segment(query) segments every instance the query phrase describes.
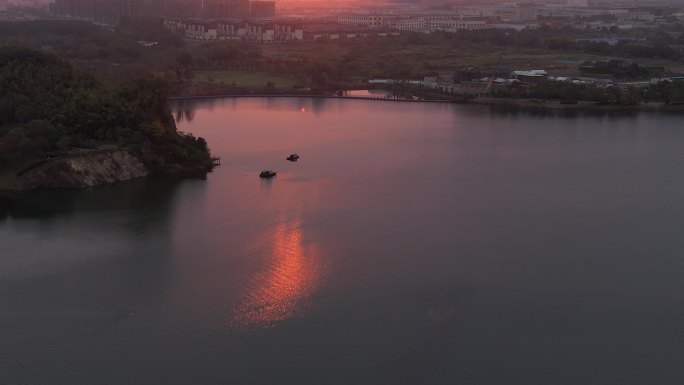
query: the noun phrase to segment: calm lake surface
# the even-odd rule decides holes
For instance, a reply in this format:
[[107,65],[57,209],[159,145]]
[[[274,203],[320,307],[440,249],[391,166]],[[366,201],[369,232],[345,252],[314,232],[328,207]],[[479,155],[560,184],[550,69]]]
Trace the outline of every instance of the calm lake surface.
[[[511,384],[568,385],[683,384],[684,380],[684,129],[681,116],[652,114],[613,116],[532,114],[444,104],[286,98],[247,98],[174,102],[179,129],[205,137],[224,164],[204,180],[142,180],[89,190],[41,192],[0,198],[0,384]],[[273,180],[261,180],[257,173],[268,168],[279,171]],[[296,151],[302,158],[294,164],[284,158]]]

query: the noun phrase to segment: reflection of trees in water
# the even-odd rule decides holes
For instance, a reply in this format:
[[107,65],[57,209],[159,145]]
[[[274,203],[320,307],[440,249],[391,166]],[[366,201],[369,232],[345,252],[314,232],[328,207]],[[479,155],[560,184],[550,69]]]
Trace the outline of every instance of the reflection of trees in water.
[[566,118],[589,117],[627,117],[636,115],[640,112],[631,110],[604,110],[599,108],[595,109],[587,108],[562,108],[558,109],[548,108],[532,108],[524,106],[507,105],[493,106],[489,106],[489,112],[491,116],[502,117],[511,117],[515,118],[520,117],[549,118]]
[[[326,110],[326,104],[330,101],[325,98],[317,97],[304,97],[256,97],[250,99],[255,103],[265,106],[268,110],[275,111],[279,110],[290,111],[300,111],[303,109],[318,115]],[[228,97],[226,98],[216,97],[214,98],[199,98],[175,99],[171,101],[171,106],[177,123],[182,121],[192,122],[198,108],[212,110],[217,107],[236,107],[239,101],[240,97]]]
[[194,118],[194,109],[188,108],[186,109],[180,109],[176,110],[175,117],[176,122],[181,122],[183,121],[192,122]]
[[175,113],[175,118],[176,122],[181,122],[183,121],[192,122],[194,118],[196,106],[195,100],[189,99],[183,100],[177,100],[172,102],[172,109]]
[[11,213],[12,209],[16,207],[17,204],[14,199],[9,196],[4,195],[0,195],[0,219],[3,219],[8,217]]
[[205,98],[197,98],[175,99],[171,100],[170,104],[175,116],[176,122],[181,122],[183,121],[192,122],[198,108],[202,108],[212,110],[217,106],[223,106],[229,103],[235,106],[236,98],[207,97]]
[[170,104],[175,116],[177,122],[186,121],[191,123],[194,118],[197,108],[205,108],[212,111],[217,105],[223,105],[230,99],[215,97],[209,97],[207,98],[198,98],[176,99],[172,100]]
[[329,101],[328,99],[321,97],[277,97],[273,98],[267,98],[266,103],[269,110],[302,111],[312,112],[317,115],[325,111],[326,105]]
[[305,96],[301,97],[274,97],[264,98],[266,109],[274,111],[303,111],[301,110],[308,111],[318,114],[325,110],[325,106],[328,101],[326,98],[316,97],[308,97]]
[[311,110],[317,115],[321,113],[325,110],[325,106],[327,101],[325,98],[312,98],[311,101]]
[[[180,221],[178,209],[185,196],[181,191],[181,181],[142,179],[102,187],[79,190],[55,190],[33,191],[10,195],[0,195],[0,236],[10,244],[3,245],[14,252],[11,258],[2,258],[0,269],[7,276],[17,277],[10,286],[0,286],[0,290],[12,294],[3,297],[19,315],[16,323],[6,330],[5,336],[18,335],[22,344],[5,344],[0,336],[0,344],[9,356],[30,359],[40,352],[41,362],[61,362],[61,347],[83,342],[87,344],[124,320],[134,322],[131,316],[149,310],[150,306],[161,306],[178,274],[174,269],[174,224]],[[191,192],[201,194],[204,185],[196,182]],[[32,330],[22,326],[23,322],[32,325]]]
[[[172,180],[139,179],[110,185],[78,190],[70,189],[40,190],[0,195],[0,221],[9,217],[16,218],[42,219],[66,217],[82,214],[102,213],[102,216],[122,211],[128,211],[142,217],[167,216],[171,211],[177,189],[181,182]],[[136,224],[136,231],[146,231],[145,225],[153,225],[149,222]]]

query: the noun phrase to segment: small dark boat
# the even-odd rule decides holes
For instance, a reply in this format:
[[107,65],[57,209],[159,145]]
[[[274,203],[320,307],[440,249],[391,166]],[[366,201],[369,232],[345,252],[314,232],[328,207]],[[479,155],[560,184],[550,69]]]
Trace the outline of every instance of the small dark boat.
[[268,170],[263,170],[260,174],[259,176],[262,178],[270,178],[275,176],[277,172],[276,171]]
[[289,161],[294,162],[298,160],[299,159],[299,155],[295,153],[290,155],[286,158]]

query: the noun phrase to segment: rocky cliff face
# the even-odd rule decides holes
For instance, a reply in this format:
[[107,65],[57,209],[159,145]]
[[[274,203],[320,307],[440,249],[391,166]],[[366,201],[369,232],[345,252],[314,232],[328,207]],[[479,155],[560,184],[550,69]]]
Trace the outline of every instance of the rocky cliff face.
[[87,153],[80,155],[45,163],[27,172],[20,177],[20,189],[47,188],[80,188],[101,185],[147,176],[149,172],[139,159],[124,150],[110,150],[112,151]]

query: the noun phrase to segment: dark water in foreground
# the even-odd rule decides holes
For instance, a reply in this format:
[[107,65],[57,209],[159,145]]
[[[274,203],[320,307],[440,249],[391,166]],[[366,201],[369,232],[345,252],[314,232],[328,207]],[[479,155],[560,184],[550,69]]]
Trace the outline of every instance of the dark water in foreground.
[[[18,200],[0,199],[0,384],[620,384],[684,384],[684,131],[679,117],[663,115],[611,116],[538,116],[447,105],[327,100],[257,98],[179,104],[179,128],[205,137],[224,164],[205,180],[141,181],[76,192],[31,193]],[[270,182],[256,176],[263,167],[280,171]],[[296,164],[283,160],[292,151],[302,156]]]

